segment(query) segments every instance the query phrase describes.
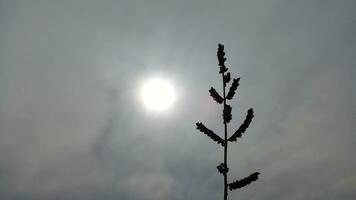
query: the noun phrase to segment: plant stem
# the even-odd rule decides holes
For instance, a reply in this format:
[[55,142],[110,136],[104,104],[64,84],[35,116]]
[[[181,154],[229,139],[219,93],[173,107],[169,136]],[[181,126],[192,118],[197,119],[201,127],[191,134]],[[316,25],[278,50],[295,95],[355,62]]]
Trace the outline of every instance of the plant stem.
[[[227,149],[228,145],[227,134],[227,124],[225,120],[224,121],[224,139],[225,143],[224,148],[224,163],[225,169],[229,169],[227,167]],[[225,174],[224,172],[224,200],[227,200],[228,191],[227,190],[227,170]],[[224,79],[224,73],[222,73],[223,85],[223,95],[224,105],[223,109],[225,109],[226,103],[226,98],[225,91],[226,85]]]

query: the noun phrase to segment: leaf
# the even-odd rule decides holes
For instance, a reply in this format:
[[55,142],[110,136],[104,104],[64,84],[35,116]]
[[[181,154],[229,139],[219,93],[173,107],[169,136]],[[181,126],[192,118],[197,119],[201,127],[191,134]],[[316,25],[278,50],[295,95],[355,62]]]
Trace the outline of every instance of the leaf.
[[230,105],[224,105],[223,116],[224,122],[229,123],[232,118],[231,111],[232,109]]
[[211,130],[205,127],[201,122],[197,122],[196,125],[198,130],[199,130],[211,138],[212,140],[217,142],[217,143],[222,145],[223,147],[224,145],[224,140],[217,135]]
[[228,186],[230,190],[234,190],[240,188],[241,188],[251,183],[252,182],[256,181],[258,179],[258,175],[261,173],[258,172],[256,172],[252,174],[247,177],[244,178],[240,180],[238,180],[232,183],[229,183]]
[[226,174],[229,170],[229,168],[228,168],[223,164],[225,163],[222,163],[218,166],[217,167],[218,171],[222,174]]
[[244,133],[249,126],[251,122],[253,117],[254,117],[253,109],[251,108],[247,111],[247,115],[243,123],[236,131],[228,140],[229,141],[237,141],[237,138],[240,138],[242,134],[243,133]]
[[226,57],[225,59],[224,45],[219,44],[218,47],[217,55],[219,64],[218,65],[220,66],[220,70],[219,73],[223,73],[227,71],[228,69],[228,67],[227,69],[225,65]]
[[231,79],[231,76],[229,71],[226,75],[225,74],[223,79],[224,85],[225,88],[227,82],[228,83],[229,83]]
[[233,81],[228,93],[226,97],[227,99],[231,100],[235,94],[235,92],[238,86],[239,86],[239,82],[240,78],[236,78],[238,79],[233,79]]
[[213,87],[211,87],[210,91],[209,89],[210,95],[211,96],[212,96],[215,101],[220,104],[222,103],[224,99],[223,99]]

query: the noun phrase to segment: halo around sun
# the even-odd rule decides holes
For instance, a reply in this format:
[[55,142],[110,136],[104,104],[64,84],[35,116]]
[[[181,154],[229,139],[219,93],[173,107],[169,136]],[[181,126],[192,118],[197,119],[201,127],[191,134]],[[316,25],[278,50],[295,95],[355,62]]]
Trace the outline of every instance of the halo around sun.
[[160,79],[152,79],[144,84],[142,91],[142,99],[146,107],[150,110],[157,111],[161,111],[165,110],[170,107],[173,103],[175,99],[175,93],[173,88],[171,84],[167,81]]

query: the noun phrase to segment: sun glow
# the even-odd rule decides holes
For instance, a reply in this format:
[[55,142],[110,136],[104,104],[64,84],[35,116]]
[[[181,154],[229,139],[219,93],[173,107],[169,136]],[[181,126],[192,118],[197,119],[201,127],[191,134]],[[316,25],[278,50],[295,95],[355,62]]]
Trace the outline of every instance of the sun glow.
[[175,93],[173,88],[170,83],[164,80],[158,79],[153,79],[144,84],[142,91],[142,98],[145,105],[148,109],[156,111],[162,111],[166,109],[172,105],[175,99]]

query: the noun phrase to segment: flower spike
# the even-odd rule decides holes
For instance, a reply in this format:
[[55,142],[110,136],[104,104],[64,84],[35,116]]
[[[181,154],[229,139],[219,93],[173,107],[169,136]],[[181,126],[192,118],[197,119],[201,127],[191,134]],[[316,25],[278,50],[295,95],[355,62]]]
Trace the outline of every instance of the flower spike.
[[238,79],[233,79],[233,81],[228,93],[226,97],[227,99],[231,100],[235,94],[235,92],[238,86],[239,86],[239,82],[240,78],[236,78]]
[[212,87],[211,88],[209,91],[210,92],[210,96],[212,96],[215,101],[220,104],[223,103],[223,99],[224,101],[223,97],[220,96],[216,90]]
[[197,122],[196,125],[198,130],[202,132],[211,138],[212,140],[217,142],[217,143],[222,145],[223,147],[224,145],[224,140],[217,135],[211,130],[205,127],[201,122]]
[[238,180],[232,183],[228,184],[230,190],[234,190],[240,188],[241,188],[251,183],[252,182],[256,181],[258,179],[258,175],[261,173],[258,172],[256,172],[252,174],[247,177],[244,178],[240,180]]
[[228,140],[229,141],[237,141],[237,138],[240,138],[242,134],[243,133],[244,133],[249,126],[249,125],[251,122],[253,117],[254,117],[253,113],[253,109],[251,108],[250,108],[247,113],[246,119],[245,119],[243,123],[239,128]]

